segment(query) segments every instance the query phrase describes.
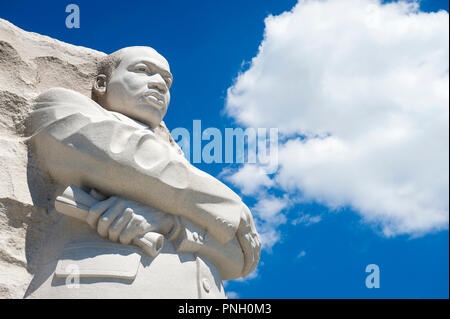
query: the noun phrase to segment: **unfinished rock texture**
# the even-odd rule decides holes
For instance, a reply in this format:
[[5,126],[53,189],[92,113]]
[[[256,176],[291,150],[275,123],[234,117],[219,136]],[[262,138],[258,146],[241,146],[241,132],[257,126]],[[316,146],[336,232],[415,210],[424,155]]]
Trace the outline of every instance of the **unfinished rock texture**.
[[25,120],[31,109],[32,100],[43,91],[53,87],[61,87],[75,90],[90,97],[92,80],[98,60],[106,54],[83,47],[71,45],[39,34],[25,31],[0,18],[0,298],[22,298],[33,274],[33,262],[38,256],[37,252],[47,230],[59,217],[57,213],[47,213],[47,201],[48,183],[34,164],[32,153],[27,149]]

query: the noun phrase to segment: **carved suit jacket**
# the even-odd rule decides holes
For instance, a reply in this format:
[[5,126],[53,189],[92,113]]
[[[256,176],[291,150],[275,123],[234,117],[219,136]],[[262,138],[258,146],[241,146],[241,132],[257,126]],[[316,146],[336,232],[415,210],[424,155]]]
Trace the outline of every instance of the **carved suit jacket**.
[[[192,166],[177,149],[146,126],[118,113],[108,111],[87,97],[71,90],[60,88],[53,88],[40,95],[35,101],[35,109],[30,115],[31,138],[38,160],[53,180],[62,185],[74,184],[80,187],[96,189],[106,195],[115,195],[130,199],[163,212],[184,217],[200,227],[200,234],[194,233],[197,240],[209,237],[221,245],[234,241],[237,245],[235,236],[240,220],[240,215],[245,206],[238,195],[225,185],[210,175]],[[241,275],[236,272],[227,274],[226,278],[221,277],[216,267],[208,260],[197,254],[181,254],[177,258],[197,264],[190,273],[196,273],[197,297],[201,296],[200,290],[209,292],[212,286],[219,290],[217,296],[224,296],[220,279],[234,279]],[[118,250],[123,249],[119,244],[103,243],[115,247],[115,258],[119,258]],[[173,245],[169,245],[162,253],[173,254],[176,250]],[[207,274],[203,279],[199,277],[199,270]],[[153,268],[159,264],[147,259],[144,263],[153,262]],[[131,249],[124,255],[131,255],[136,253]],[[39,281],[48,281],[48,278],[37,279],[39,286]],[[163,261],[159,267],[167,267]],[[125,277],[124,273],[119,271],[120,276]],[[80,229],[87,226],[79,224]],[[91,254],[95,255],[95,248]]]

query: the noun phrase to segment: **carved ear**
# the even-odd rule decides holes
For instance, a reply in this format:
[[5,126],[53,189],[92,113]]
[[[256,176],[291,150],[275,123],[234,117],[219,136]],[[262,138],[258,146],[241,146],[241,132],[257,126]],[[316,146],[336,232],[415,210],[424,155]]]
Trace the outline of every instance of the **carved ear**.
[[100,94],[104,94],[106,91],[106,87],[107,79],[106,75],[100,74],[96,76],[94,85],[94,89]]

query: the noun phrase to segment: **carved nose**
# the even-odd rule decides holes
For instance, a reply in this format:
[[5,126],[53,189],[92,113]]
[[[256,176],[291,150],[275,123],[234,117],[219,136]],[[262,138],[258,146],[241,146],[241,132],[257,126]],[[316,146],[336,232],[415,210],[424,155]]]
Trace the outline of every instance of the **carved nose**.
[[162,93],[166,93],[168,89],[168,88],[163,78],[158,74],[156,74],[152,76],[150,82],[149,80],[148,87],[151,88],[155,88],[161,92]]

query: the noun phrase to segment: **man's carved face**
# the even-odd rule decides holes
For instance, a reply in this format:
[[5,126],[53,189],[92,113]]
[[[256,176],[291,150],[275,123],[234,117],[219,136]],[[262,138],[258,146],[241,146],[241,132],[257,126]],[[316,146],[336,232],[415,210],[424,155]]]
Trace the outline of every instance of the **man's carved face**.
[[168,63],[158,52],[149,47],[131,47],[125,49],[122,54],[120,63],[113,71],[107,85],[105,95],[105,99],[108,109],[121,113],[134,119],[147,124],[151,127],[157,127],[166,114],[170,99],[170,95],[169,90],[173,80]]

